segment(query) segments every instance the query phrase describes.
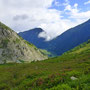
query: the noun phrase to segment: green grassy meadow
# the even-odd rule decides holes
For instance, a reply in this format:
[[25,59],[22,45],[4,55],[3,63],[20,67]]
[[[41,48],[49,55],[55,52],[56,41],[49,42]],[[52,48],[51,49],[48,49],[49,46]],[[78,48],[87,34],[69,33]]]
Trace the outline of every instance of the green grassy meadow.
[[[48,60],[40,61],[33,62],[29,63],[15,64],[17,63],[10,64],[6,64],[0,65],[0,90],[90,90],[90,39],[89,41],[65,53],[61,56],[53,58],[49,58]],[[75,79],[76,80],[72,80],[71,77],[74,77]]]

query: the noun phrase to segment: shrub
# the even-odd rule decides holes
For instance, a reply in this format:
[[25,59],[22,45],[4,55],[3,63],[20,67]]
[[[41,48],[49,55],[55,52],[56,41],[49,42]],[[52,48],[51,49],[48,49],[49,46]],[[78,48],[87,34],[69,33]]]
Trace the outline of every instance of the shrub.
[[10,87],[6,84],[2,83],[1,85],[0,83],[0,90],[10,90]]
[[77,71],[73,70],[74,71],[71,71],[67,73],[70,77],[73,76],[77,77],[81,76],[81,73]]
[[51,90],[72,90],[70,86],[66,84],[61,84],[63,85],[59,85],[50,89]]

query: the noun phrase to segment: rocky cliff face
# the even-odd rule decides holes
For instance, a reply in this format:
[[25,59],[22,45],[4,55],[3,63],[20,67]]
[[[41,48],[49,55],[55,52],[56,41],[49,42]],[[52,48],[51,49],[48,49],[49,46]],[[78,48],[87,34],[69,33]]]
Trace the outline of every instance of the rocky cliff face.
[[40,50],[36,48],[33,44],[31,44],[28,42],[24,40],[19,36],[16,34],[18,33],[16,33],[8,27],[1,23],[0,24],[0,63],[5,63],[18,62],[16,63],[25,62],[29,62],[38,60],[42,60],[47,59],[47,56],[43,55],[40,51]]

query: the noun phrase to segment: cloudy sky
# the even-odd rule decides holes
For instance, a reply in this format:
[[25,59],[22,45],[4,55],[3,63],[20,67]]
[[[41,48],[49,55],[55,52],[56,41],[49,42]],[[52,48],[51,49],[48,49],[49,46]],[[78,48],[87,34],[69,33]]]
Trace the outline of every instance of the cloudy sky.
[[46,37],[47,40],[49,40],[59,35],[68,29],[86,21],[89,19],[90,19],[90,0],[0,0],[0,21],[12,28],[14,31],[19,32],[20,32],[31,29],[38,27],[42,28],[46,33],[43,33],[38,36],[41,36]]

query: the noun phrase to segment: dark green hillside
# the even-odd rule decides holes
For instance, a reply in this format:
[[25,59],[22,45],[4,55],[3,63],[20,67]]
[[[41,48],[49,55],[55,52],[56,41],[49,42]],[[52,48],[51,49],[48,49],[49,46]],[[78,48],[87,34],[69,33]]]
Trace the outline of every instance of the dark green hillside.
[[72,50],[65,53],[62,56],[50,59],[47,60],[34,62],[26,64],[12,64],[0,65],[0,90],[90,90],[90,39],[89,41],[73,49]]

